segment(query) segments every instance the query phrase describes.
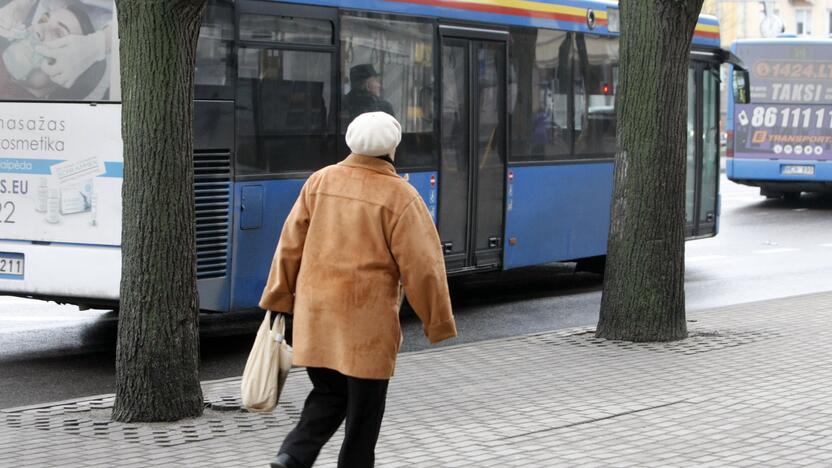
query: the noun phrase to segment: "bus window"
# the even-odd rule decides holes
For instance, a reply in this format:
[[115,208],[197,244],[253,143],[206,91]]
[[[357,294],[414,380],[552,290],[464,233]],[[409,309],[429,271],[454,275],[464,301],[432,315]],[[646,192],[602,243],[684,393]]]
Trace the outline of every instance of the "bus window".
[[[48,100],[99,101],[120,99],[117,55],[118,47],[113,3],[105,1],[97,2],[30,0],[16,3],[4,9],[2,21],[10,33],[0,35],[0,100]],[[61,45],[59,41],[70,35],[80,39]],[[0,0],[0,8],[10,2]]]
[[742,104],[746,104],[750,102],[749,83],[749,74],[746,70],[733,66],[732,76],[734,103]]
[[327,20],[269,15],[241,14],[240,19],[240,39],[246,41],[263,41],[285,43],[327,45],[333,44],[333,23]]
[[434,134],[434,78],[433,61],[434,31],[432,23],[394,20],[346,14],[341,19],[342,74],[341,133],[345,133],[348,125],[354,117],[363,112],[380,111],[389,113],[398,119],[402,127],[402,140],[396,152],[396,167],[412,169],[436,167],[437,147]]
[[329,20],[242,12],[239,19],[239,41],[237,53],[236,104],[237,130],[237,153],[236,162],[237,176],[289,173],[308,173],[335,162],[334,65],[333,22]]
[[206,5],[199,33],[195,61],[195,82],[197,98],[207,99],[218,97],[214,87],[227,87],[231,81],[233,70],[231,66],[234,35],[232,5],[228,3],[217,1],[211,1]]
[[615,95],[618,79],[618,43],[616,39],[576,34],[576,43],[574,84],[575,102],[574,118],[575,134],[575,154],[579,157],[611,157],[616,152]]
[[541,29],[516,28],[512,31],[510,49],[511,62],[510,88],[516,97],[511,109],[511,153],[513,161],[549,161],[561,159],[571,154],[572,140],[572,130],[569,121],[569,99],[571,83],[570,54],[573,33]]
[[287,172],[310,172],[334,162],[334,121],[332,117],[332,53],[319,52],[240,47],[238,53],[237,99],[237,122],[238,132],[237,173],[241,175]]

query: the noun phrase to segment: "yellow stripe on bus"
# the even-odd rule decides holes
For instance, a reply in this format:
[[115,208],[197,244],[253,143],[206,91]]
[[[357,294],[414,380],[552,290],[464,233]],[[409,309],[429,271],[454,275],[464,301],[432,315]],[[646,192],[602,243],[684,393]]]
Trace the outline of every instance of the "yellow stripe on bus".
[[719,33],[719,26],[717,25],[703,24],[697,24],[696,29],[698,31],[708,32],[715,33]]
[[[461,3],[485,5],[520,9],[522,10],[566,14],[577,16],[585,16],[588,9],[582,8],[522,0],[452,0],[447,3]],[[607,14],[606,10],[597,10],[595,13],[597,19],[607,19]]]

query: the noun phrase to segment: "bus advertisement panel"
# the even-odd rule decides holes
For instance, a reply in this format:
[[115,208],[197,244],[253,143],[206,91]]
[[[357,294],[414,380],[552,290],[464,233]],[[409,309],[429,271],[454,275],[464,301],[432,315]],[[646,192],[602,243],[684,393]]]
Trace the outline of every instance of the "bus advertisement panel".
[[120,135],[120,105],[110,104],[97,105],[60,103],[42,103],[35,105],[4,105],[0,110],[0,223],[3,239],[120,246],[121,223],[122,143]]
[[738,104],[734,106],[735,143],[734,158],[822,160],[832,159],[832,60],[828,57],[829,46],[813,44],[751,44],[737,45],[737,53],[749,67],[751,78],[751,104]]
[[829,106],[803,105],[744,104],[735,106],[735,158],[750,158],[771,157],[781,159],[808,159],[823,160],[832,159],[832,110]]

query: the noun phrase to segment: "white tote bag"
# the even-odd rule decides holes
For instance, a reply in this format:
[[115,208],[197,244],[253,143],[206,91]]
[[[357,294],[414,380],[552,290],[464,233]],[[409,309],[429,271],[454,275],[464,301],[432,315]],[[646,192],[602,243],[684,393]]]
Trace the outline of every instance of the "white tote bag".
[[292,349],[285,341],[284,337],[285,329],[285,320],[284,315],[280,313],[270,330],[270,312],[267,311],[263,321],[257,333],[254,344],[246,363],[241,382],[241,394],[243,406],[250,411],[257,412],[268,412],[273,410],[276,406],[287,376],[292,364]]

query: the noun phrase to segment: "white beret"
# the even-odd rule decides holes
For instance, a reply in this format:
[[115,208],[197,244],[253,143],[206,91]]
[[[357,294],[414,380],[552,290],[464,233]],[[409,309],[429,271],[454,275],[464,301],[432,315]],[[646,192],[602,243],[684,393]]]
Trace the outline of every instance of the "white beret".
[[369,112],[358,115],[349,125],[346,134],[346,142],[353,154],[368,156],[383,156],[388,155],[392,158],[401,139],[401,127],[398,121],[392,116],[384,112]]

